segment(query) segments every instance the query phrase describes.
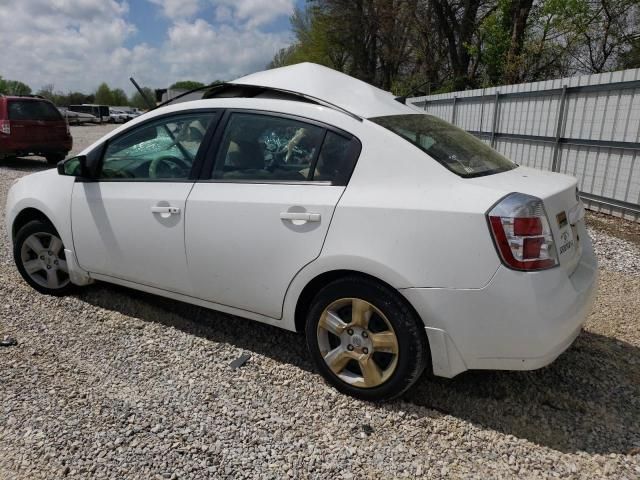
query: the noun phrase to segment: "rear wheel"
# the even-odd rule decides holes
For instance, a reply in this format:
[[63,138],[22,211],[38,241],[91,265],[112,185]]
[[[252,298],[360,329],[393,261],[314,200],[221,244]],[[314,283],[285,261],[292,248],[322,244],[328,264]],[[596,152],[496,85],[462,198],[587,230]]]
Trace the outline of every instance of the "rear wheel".
[[39,292],[50,295],[62,296],[71,292],[74,287],[70,280],[68,267],[63,243],[54,227],[48,223],[37,220],[33,220],[20,228],[15,238],[14,247],[14,260],[19,272],[27,283]]
[[348,277],[333,282],[322,289],[313,300],[306,322],[306,336],[308,347],[315,365],[326,380],[340,391],[360,399],[372,401],[384,401],[398,397],[410,388],[420,376],[429,362],[429,350],[422,322],[397,292],[370,279],[362,277]]
[[46,158],[47,163],[51,165],[55,165],[66,157],[66,153],[53,153],[51,154],[47,154],[45,158]]

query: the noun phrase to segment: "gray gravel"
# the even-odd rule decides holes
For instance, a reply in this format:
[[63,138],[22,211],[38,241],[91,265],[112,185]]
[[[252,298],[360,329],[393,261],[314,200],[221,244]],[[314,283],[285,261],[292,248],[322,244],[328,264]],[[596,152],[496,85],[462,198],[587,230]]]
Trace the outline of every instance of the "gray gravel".
[[603,214],[587,213],[588,230],[593,242],[595,250],[598,256],[600,266],[604,269],[628,274],[636,276],[640,275],[640,223],[634,223]]
[[[95,285],[76,296],[59,299],[38,295],[22,282],[12,264],[5,240],[0,247],[0,334],[17,337],[19,346],[0,349],[0,479],[105,478],[462,478],[639,478],[640,470],[640,282],[638,249],[632,238],[598,226],[598,218],[590,215],[590,224],[602,265],[600,293],[593,313],[576,343],[550,367],[534,372],[469,372],[452,380],[423,378],[403,400],[380,406],[354,400],[334,392],[311,368],[301,336],[263,325],[107,285]],[[3,213],[6,191],[12,179],[47,166],[42,159],[0,162],[0,209]],[[77,147],[99,133],[104,127],[72,127]],[[228,364],[243,353],[251,353],[250,361],[237,370]],[[618,220],[618,229],[636,228]]]

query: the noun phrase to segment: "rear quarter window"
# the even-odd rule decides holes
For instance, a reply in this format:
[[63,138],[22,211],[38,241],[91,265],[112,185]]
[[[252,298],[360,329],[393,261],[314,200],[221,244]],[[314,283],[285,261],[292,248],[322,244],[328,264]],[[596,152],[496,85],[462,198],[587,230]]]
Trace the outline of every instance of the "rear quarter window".
[[63,119],[59,111],[49,102],[33,100],[12,100],[8,102],[8,112],[9,120],[43,120],[50,121]]
[[360,150],[360,143],[354,138],[348,138],[328,130],[325,138],[315,169],[312,173],[312,179],[318,181],[330,181],[335,185],[346,185],[355,166]]
[[371,120],[393,132],[422,150],[449,170],[464,178],[483,176],[508,171],[518,166],[474,136],[444,121],[430,115],[420,114],[410,114],[379,117],[373,118]]

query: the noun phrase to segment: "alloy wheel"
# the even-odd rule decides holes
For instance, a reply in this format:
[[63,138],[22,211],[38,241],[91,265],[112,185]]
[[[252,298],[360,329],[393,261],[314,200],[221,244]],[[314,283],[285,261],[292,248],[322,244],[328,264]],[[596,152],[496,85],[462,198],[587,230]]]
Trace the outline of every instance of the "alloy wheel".
[[332,302],[323,312],[317,327],[317,340],[320,352],[326,364],[339,379],[355,387],[366,388],[378,387],[387,381],[396,370],[399,350],[397,336],[387,317],[371,303],[359,298],[343,298]]
[[54,290],[63,288],[70,283],[68,268],[61,239],[51,233],[43,232],[35,233],[26,238],[21,247],[21,261],[25,271],[34,282],[43,287]]

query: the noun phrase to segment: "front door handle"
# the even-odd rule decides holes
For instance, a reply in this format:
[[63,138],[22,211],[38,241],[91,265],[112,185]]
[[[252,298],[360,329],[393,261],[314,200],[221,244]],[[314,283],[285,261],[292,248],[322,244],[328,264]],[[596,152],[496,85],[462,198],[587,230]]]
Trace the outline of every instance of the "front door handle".
[[152,206],[151,208],[151,212],[155,214],[178,214],[180,213],[180,209],[179,207],[167,206]]
[[321,213],[299,212],[280,212],[280,219],[284,220],[297,221],[319,222],[321,219]]

